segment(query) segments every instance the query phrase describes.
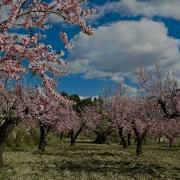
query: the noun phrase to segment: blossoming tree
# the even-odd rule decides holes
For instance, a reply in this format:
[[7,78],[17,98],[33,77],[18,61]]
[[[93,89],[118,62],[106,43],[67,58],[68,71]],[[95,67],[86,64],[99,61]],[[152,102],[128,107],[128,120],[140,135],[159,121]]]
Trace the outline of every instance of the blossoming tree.
[[[79,26],[82,31],[88,35],[92,35],[92,30],[85,22],[85,17],[94,13],[94,9],[84,9],[82,5],[83,1],[79,0],[52,0],[48,2],[41,0],[2,0],[0,3],[0,69],[1,79],[5,75],[9,79],[14,80],[18,84],[25,75],[31,73],[41,80],[43,86],[49,94],[54,97],[57,96],[55,90],[56,83],[53,77],[62,75],[62,66],[66,64],[61,60],[63,55],[61,50],[56,51],[49,45],[47,45],[42,41],[47,38],[42,32],[50,27],[48,19],[51,15],[56,15],[62,22]],[[1,134],[9,134],[11,127],[15,126],[18,122],[12,118],[6,118],[2,116],[2,121],[0,125],[1,130]],[[72,46],[69,42],[66,32],[59,32],[59,36],[63,41],[66,48],[71,48]],[[7,91],[3,83],[0,86],[2,96],[4,96],[3,92]],[[22,34],[15,33],[14,28],[18,27],[24,33]],[[0,149],[4,142],[7,136],[1,136],[2,143],[0,145]],[[29,111],[25,109],[18,113],[27,112],[25,114],[27,115]],[[19,102],[24,95],[21,96],[17,95]],[[5,8],[8,13],[4,13]],[[19,116],[16,112],[18,118],[19,120]],[[1,158],[2,156],[2,149],[1,151]],[[3,163],[1,160],[0,165]]]
[[98,106],[100,106],[97,104],[93,104],[89,105],[80,110],[80,111],[77,115],[77,111],[76,114],[72,120],[72,129],[71,127],[70,131],[71,145],[75,145],[76,140],[80,133],[84,131],[89,132],[94,130],[100,119],[100,115],[98,111],[99,110]]
[[75,112],[73,108],[73,102],[61,96],[61,95],[57,93],[56,92],[55,97],[50,90],[50,92],[45,92],[45,90],[41,89],[36,89],[30,91],[28,96],[26,96],[25,103],[32,120],[39,128],[40,130],[39,151],[44,151],[47,143],[45,139],[48,132],[49,131],[51,130],[59,132],[65,131],[69,131],[72,127],[74,117],[76,116]]
[[[131,104],[131,98],[127,95],[126,88],[123,88],[120,84],[113,94],[109,97],[105,99],[104,98],[102,109],[103,113],[108,117],[111,123],[111,127],[112,127],[115,133],[119,138],[120,142],[123,146],[123,148],[127,148],[128,145],[130,145],[131,127]],[[126,138],[127,136],[127,140]]]
[[175,138],[179,136],[179,132],[180,128],[179,126],[180,118],[180,92],[177,81],[169,74],[165,75],[163,75],[158,66],[156,66],[154,74],[153,71],[149,72],[144,68],[140,68],[138,71],[138,75],[141,86],[145,93],[149,100],[150,98],[154,103],[154,108],[156,111],[156,115],[155,113],[154,117],[156,120],[156,124],[152,130],[152,133],[157,136],[164,136],[168,139],[170,149],[172,146],[172,144]]

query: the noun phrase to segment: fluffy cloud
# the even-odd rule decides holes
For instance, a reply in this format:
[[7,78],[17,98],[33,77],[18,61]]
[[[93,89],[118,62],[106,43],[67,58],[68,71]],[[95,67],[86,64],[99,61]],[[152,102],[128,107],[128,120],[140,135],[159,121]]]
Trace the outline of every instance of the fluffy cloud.
[[9,6],[5,6],[2,8],[0,8],[0,23],[6,20],[7,19],[10,12],[10,7]]
[[96,18],[102,16],[108,12],[112,12],[127,13],[133,15],[142,15],[148,17],[152,17],[158,15],[158,16],[167,17],[173,18],[177,20],[180,20],[180,1],[178,0],[120,0],[122,1],[114,2],[109,2],[102,6],[97,8],[98,13],[93,17]]
[[174,71],[180,68],[180,56],[179,49],[180,41],[168,36],[168,31],[164,24],[159,22],[155,22],[147,19],[143,19],[139,21],[122,21],[105,26],[101,26],[94,30],[94,36],[90,37],[87,36],[82,33],[77,34],[72,41],[75,46],[70,52],[70,59],[69,68],[72,73],[80,73],[84,74],[86,78],[90,78],[97,77],[103,78],[108,77],[116,81],[124,81],[124,77],[129,77],[136,69],[139,65],[143,65],[146,67],[150,67],[159,62],[164,71]]

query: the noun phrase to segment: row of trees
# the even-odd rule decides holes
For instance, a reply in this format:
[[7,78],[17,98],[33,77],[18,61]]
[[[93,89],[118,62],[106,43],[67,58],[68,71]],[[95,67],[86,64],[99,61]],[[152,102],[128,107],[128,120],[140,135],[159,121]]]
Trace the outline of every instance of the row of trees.
[[169,140],[169,147],[171,148],[175,138],[179,137],[180,133],[180,90],[178,87],[177,83],[169,74],[163,75],[160,71],[158,65],[154,70],[148,71],[144,68],[139,68],[137,72],[137,76],[139,80],[138,86],[139,88],[138,93],[135,95],[129,94],[128,90],[120,86],[111,93],[111,95],[105,96],[102,102],[102,112],[108,121],[110,121],[112,126],[118,135],[124,148],[127,148],[130,143],[129,139],[130,139],[132,132],[135,138],[137,144],[136,153],[139,156],[142,152],[142,143],[147,136],[159,139],[163,136]]
[[46,139],[47,134],[49,131],[53,131],[59,134],[64,133],[69,134],[71,145],[75,145],[76,140],[81,133],[83,132],[91,134],[94,133],[97,137],[95,141],[97,143],[105,143],[110,135],[114,134],[125,149],[131,144],[131,136],[135,137],[135,141],[137,145],[136,152],[138,156],[142,153],[142,145],[144,140],[149,137],[151,138],[158,139],[165,137],[169,142],[169,147],[171,148],[176,138],[180,136],[180,111],[179,107],[180,90],[178,89],[177,82],[168,75],[163,77],[157,66],[155,72],[147,72],[144,68],[140,68],[137,73],[137,77],[139,78],[139,93],[132,95],[128,90],[121,85],[113,89],[104,91],[101,96],[97,99],[86,98],[81,100],[78,95],[69,95],[65,93],[54,93],[44,88],[28,88],[18,85],[9,87],[6,79],[0,83],[5,85],[1,87],[0,91],[1,99],[0,109],[1,121],[0,131],[1,163],[3,164],[2,154],[5,142],[8,136],[14,128],[16,126],[21,122],[23,122],[24,127],[31,135],[39,129],[40,133],[39,144],[39,150],[44,151],[47,144]]
[[[75,144],[76,139],[82,131],[95,132],[97,135],[96,143],[102,140],[106,141],[107,136],[113,132],[121,139],[121,142],[125,148],[130,144],[130,138],[132,133],[136,137],[137,147],[137,155],[142,154],[142,141],[148,134],[157,138],[164,136],[169,139],[171,147],[174,140],[179,134],[179,118],[180,114],[179,105],[180,92],[177,85],[176,81],[170,78],[170,76],[163,77],[156,67],[156,73],[149,73],[141,67],[137,73],[139,80],[139,93],[135,96],[130,95],[127,90],[121,87],[115,89],[107,95],[103,96],[97,101],[93,102],[89,102],[85,105],[82,105],[83,101],[79,101],[76,97],[72,97],[56,92],[56,77],[63,74],[62,67],[66,64],[61,60],[63,56],[62,51],[56,51],[50,46],[43,43],[45,37],[43,33],[46,28],[50,27],[48,23],[48,16],[55,15],[68,24],[78,25],[83,32],[89,35],[93,34],[91,29],[84,20],[85,17],[94,13],[94,10],[84,9],[84,1],[78,0],[53,0],[49,2],[45,2],[40,0],[2,0],[0,3],[0,16],[4,13],[4,9],[9,10],[5,17],[0,17],[0,120],[0,167],[3,167],[3,152],[6,139],[15,127],[21,123],[28,132],[32,133],[34,129],[40,128],[40,139],[39,148],[41,151],[45,150],[46,143],[45,138],[49,130],[59,132],[66,132],[70,134],[71,140],[71,145]],[[23,83],[24,76],[31,74],[41,81],[37,88],[30,87]],[[65,32],[60,32],[60,37],[63,41],[67,49],[72,47]],[[14,28],[18,26],[22,30],[23,34],[17,34]]]
[[119,143],[126,149],[131,143],[131,137],[135,137],[136,147],[136,154],[139,156],[142,152],[143,141],[148,138],[155,139],[159,142],[161,138],[166,138],[169,142],[169,148],[171,148],[176,139],[180,136],[180,92],[177,81],[169,74],[163,74],[157,65],[153,70],[149,71],[142,67],[137,70],[136,76],[138,80],[138,90],[136,94],[132,94],[129,90],[121,85],[110,89],[105,89],[99,98],[92,101],[89,99],[81,100],[76,96],[72,96],[64,95],[75,102],[74,109],[78,119],[72,119],[73,125],[69,132],[71,139],[71,145],[74,145],[76,140],[80,133],[84,130],[89,133],[94,133],[97,137],[95,141],[97,143],[106,143],[108,136],[115,135],[116,139],[119,139]]

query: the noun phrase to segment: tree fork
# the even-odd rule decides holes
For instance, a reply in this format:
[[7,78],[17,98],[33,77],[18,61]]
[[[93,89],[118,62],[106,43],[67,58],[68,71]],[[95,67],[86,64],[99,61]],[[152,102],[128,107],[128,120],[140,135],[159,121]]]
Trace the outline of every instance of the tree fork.
[[74,134],[74,130],[72,130],[70,131],[71,145],[75,145],[76,141],[77,138],[82,131],[84,126],[84,123],[78,130],[76,133],[77,134]]

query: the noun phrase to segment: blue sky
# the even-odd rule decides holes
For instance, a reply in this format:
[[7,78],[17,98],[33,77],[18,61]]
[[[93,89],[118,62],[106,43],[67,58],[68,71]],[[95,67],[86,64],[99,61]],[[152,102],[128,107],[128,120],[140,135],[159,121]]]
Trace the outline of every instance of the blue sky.
[[79,28],[77,27],[66,25],[52,17],[51,18],[51,23],[55,25],[47,31],[48,39],[47,37],[46,43],[52,45],[56,50],[63,49],[63,45],[59,38],[59,31],[66,31],[75,47],[66,53],[65,59],[69,64],[68,68],[70,73],[67,76],[59,78],[58,90],[73,94],[78,94],[82,96],[97,96],[105,85],[120,82],[134,91],[136,86],[135,80],[133,75],[140,64],[150,69],[155,63],[159,63],[164,72],[174,72],[177,79],[179,82],[180,56],[179,48],[180,46],[180,0],[112,0],[88,0],[88,5],[97,9],[97,13],[86,21],[94,28],[94,37],[89,37],[79,32]]

